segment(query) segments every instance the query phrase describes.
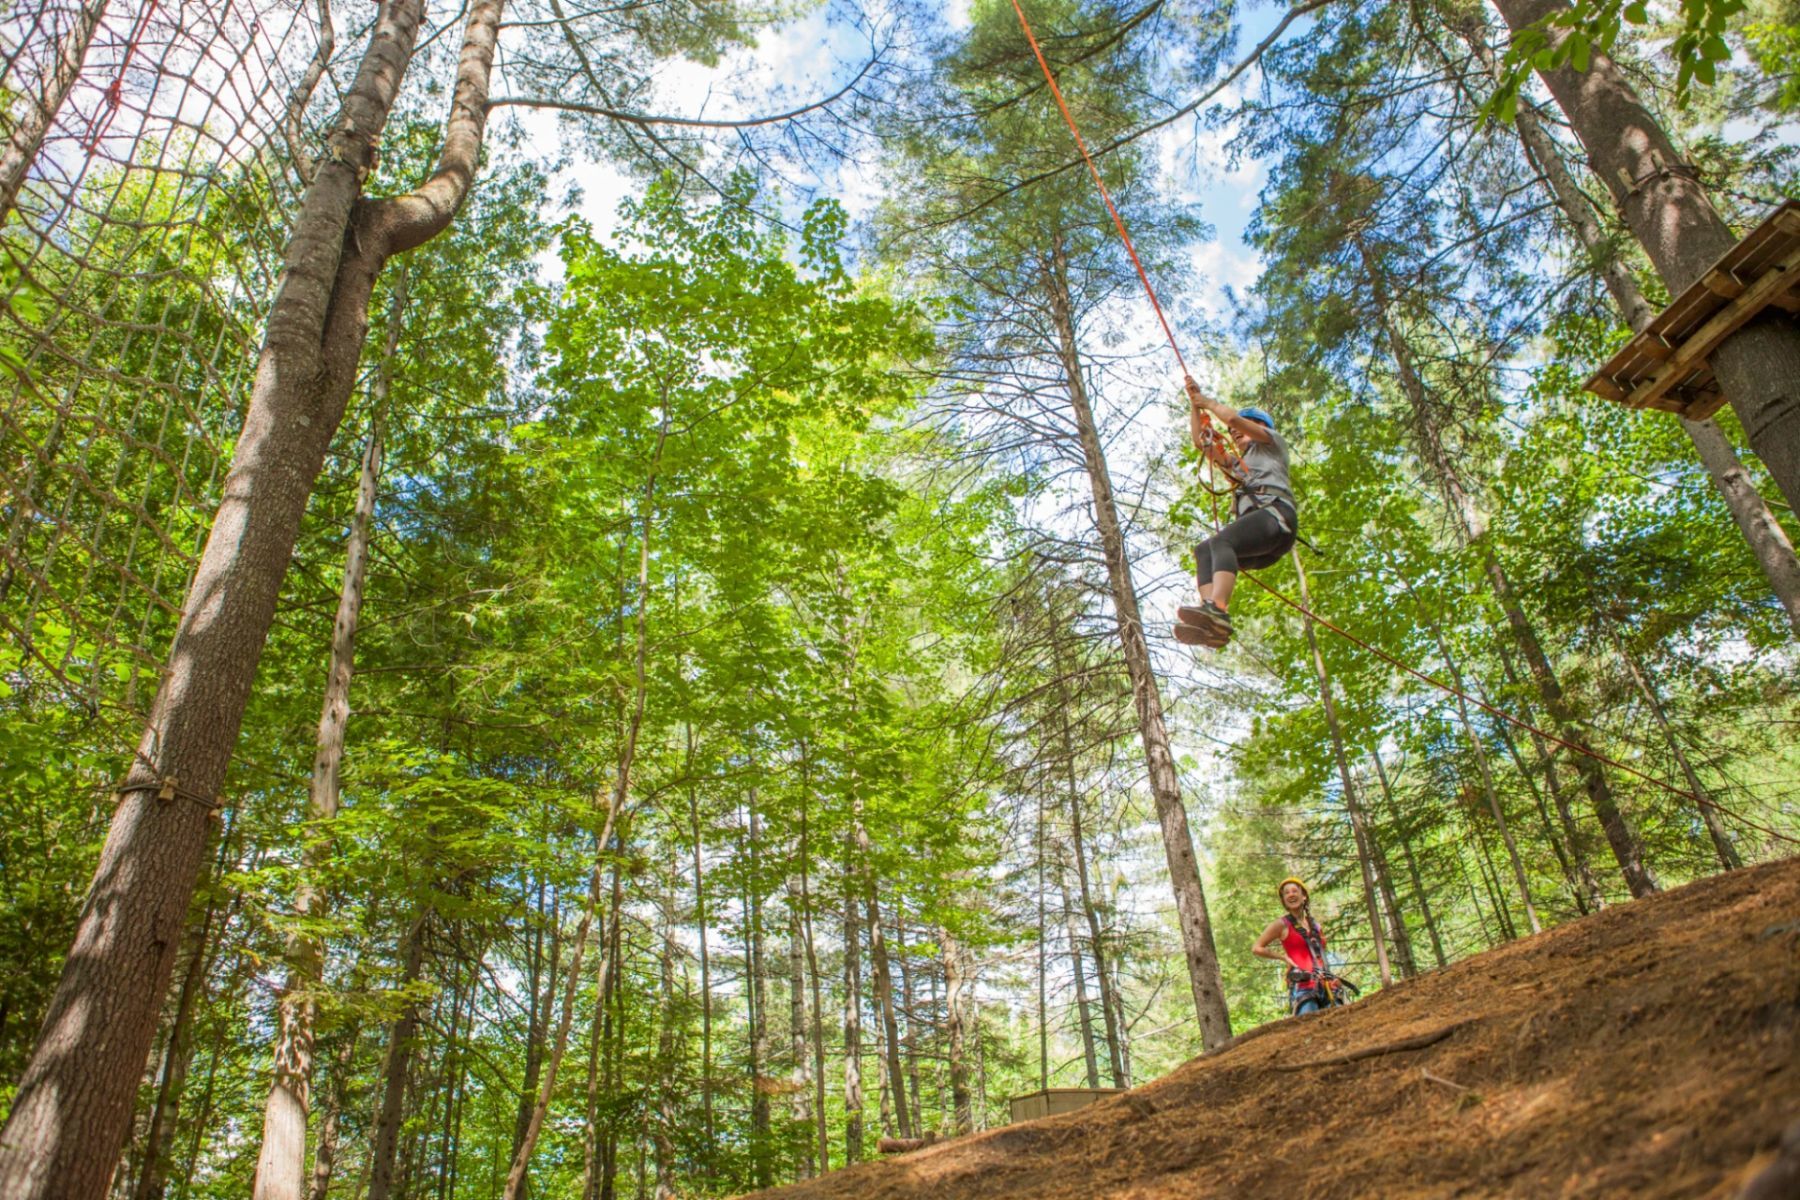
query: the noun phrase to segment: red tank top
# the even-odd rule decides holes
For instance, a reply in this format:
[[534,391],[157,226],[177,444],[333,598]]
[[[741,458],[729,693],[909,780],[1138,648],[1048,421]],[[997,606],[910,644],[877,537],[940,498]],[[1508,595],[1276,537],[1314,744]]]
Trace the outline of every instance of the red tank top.
[[[1315,964],[1314,958],[1305,936],[1291,916],[1284,915],[1286,930],[1283,940],[1283,947],[1287,957],[1292,965],[1299,970],[1310,973],[1320,969],[1325,964]],[[1326,943],[1322,933],[1315,921],[1313,929],[1321,947]]]

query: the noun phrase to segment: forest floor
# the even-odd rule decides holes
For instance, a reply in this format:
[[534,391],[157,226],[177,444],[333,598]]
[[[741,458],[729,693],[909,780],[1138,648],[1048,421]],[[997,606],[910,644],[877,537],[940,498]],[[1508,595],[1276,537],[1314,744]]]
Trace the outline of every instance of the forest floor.
[[[1342,1010],[1262,1026],[1156,1080],[1072,1114],[996,1129],[763,1194],[773,1200],[1073,1200],[1083,1198],[1309,1197],[1732,1197],[1773,1159],[1782,1130],[1800,1117],[1800,857],[1714,877],[1602,912],[1400,983]],[[1449,1030],[1439,1041],[1417,1050],[1392,1047]],[[1386,1047],[1386,1051],[1334,1066],[1320,1061]]]

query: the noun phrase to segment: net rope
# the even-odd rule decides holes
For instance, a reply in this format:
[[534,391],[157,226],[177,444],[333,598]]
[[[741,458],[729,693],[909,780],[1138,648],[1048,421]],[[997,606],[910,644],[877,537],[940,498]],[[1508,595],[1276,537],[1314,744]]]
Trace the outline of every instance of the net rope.
[[12,703],[26,696],[137,716],[147,705],[223,481],[256,361],[262,322],[278,280],[287,220],[302,184],[290,147],[289,125],[334,102],[330,73],[307,72],[322,43],[317,10],[274,0],[148,0],[140,4],[53,0],[18,7],[0,21],[0,142],[19,181],[14,201],[0,211],[0,679]]

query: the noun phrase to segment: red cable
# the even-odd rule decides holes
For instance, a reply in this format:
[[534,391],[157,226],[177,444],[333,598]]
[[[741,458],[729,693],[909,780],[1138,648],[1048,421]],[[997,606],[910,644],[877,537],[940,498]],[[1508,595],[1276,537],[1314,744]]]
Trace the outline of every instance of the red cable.
[[1044,77],[1123,242],[1184,375],[1189,373],[1174,334],[1144,267],[1136,254],[1134,244],[1107,188],[1089,152],[1018,0],[1011,0],[1023,31],[1042,70]]
[[[1498,718],[1567,749],[1652,784],[1676,796],[1716,810],[1750,828],[1778,840],[1800,844],[1799,840],[1752,821],[1722,805],[1665,782],[1592,749],[1538,728],[1452,686],[1427,675],[1357,637],[1290,598],[1252,574],[1244,572],[1252,582],[1293,609],[1414,678],[1471,704]],[[1096,166],[1018,0],[1010,0],[1052,94],[1124,244],[1185,377],[1189,374],[1172,330],[1146,272],[1135,251],[1130,235]],[[1214,522],[1218,524],[1215,499]]]

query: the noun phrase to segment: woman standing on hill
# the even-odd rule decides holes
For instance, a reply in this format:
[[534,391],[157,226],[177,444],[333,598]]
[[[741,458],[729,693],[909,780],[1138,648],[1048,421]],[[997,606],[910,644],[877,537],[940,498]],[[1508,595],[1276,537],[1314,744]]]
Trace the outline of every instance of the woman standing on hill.
[[[1252,953],[1259,957],[1289,964],[1287,979],[1289,987],[1290,1015],[1299,1015],[1346,1002],[1338,990],[1344,984],[1330,972],[1326,959],[1324,934],[1319,924],[1310,914],[1309,893],[1304,883],[1296,877],[1288,877],[1279,886],[1278,893],[1285,912],[1283,917],[1269,924],[1253,946]],[[1273,944],[1281,942],[1279,950]]]

